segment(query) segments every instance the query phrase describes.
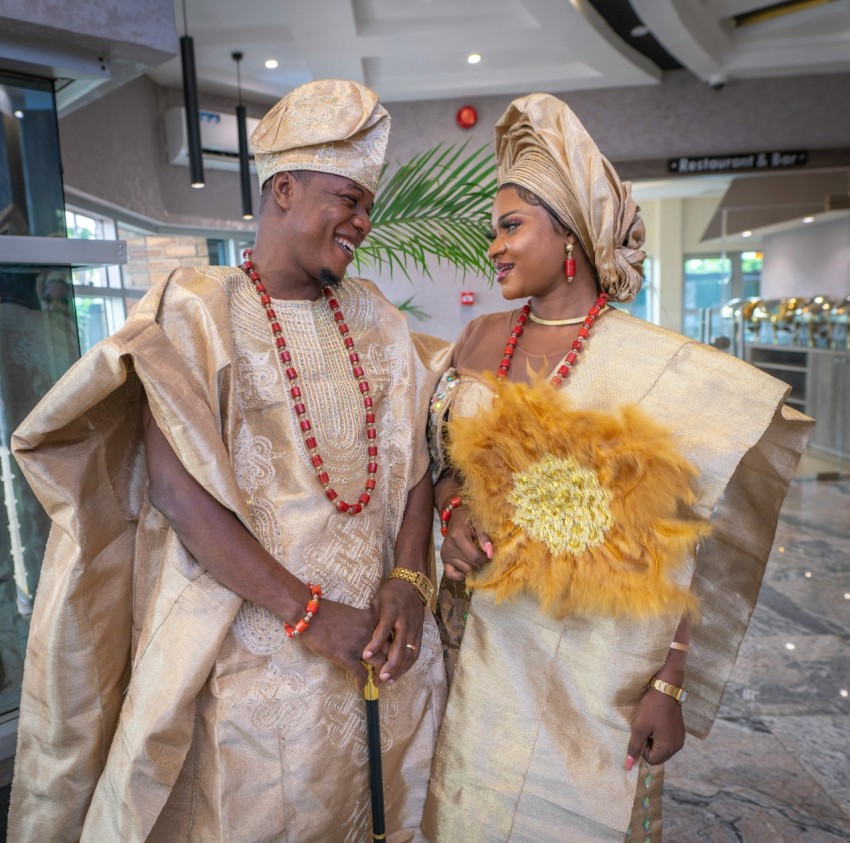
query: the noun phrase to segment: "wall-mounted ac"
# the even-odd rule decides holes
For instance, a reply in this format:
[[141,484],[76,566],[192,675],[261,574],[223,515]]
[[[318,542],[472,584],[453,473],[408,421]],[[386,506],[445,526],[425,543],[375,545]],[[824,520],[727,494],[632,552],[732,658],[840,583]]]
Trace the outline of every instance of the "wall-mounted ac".
[[[200,110],[199,115],[204,165],[214,169],[239,170],[237,117],[233,114]],[[185,111],[184,107],[175,107],[168,110],[165,115],[168,162],[172,164],[185,166],[189,164]],[[247,132],[249,137],[260,120],[253,118],[247,118]]]

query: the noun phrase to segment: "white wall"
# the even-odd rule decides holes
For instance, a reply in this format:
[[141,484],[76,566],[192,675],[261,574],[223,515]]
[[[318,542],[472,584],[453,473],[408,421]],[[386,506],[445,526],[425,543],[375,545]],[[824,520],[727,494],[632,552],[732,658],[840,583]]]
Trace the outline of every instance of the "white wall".
[[701,238],[715,213],[722,197],[722,195],[711,197],[698,197],[688,198],[683,202],[682,250],[685,255],[690,254],[720,251],[722,247],[718,246],[708,247],[701,242]]
[[[448,270],[432,272],[434,281],[424,278],[413,278],[412,284],[399,272],[393,278],[364,270],[364,275],[373,279],[392,302],[399,304],[414,295],[414,303],[427,313],[429,318],[422,320],[410,318],[411,328],[448,340],[453,341],[464,326],[476,316],[500,310],[508,310],[518,305],[514,302],[505,302],[497,286],[489,282],[493,279],[468,275],[464,281],[460,274]],[[460,301],[460,291],[471,291],[475,293],[475,304],[471,306],[461,306]]]
[[787,296],[812,296],[820,294],[835,298],[850,297],[850,215],[830,222],[821,223],[815,222],[795,230],[764,236],[764,257],[761,293],[763,298],[777,298]]

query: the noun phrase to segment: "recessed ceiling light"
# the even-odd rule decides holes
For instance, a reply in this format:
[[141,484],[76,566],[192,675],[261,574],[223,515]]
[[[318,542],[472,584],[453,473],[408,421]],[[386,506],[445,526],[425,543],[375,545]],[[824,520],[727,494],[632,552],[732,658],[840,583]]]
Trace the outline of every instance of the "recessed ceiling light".
[[473,53],[468,56],[467,60],[469,64],[476,64],[480,62],[482,58],[480,54]]
[[265,61],[265,67],[268,69],[274,69],[278,67],[278,61],[275,59],[269,59]]
[[808,224],[813,222],[815,217],[811,216],[807,216],[802,219],[803,224]]
[[15,109],[14,114],[15,117],[20,119],[24,117],[24,112],[21,110],[16,110]]
[[752,236],[752,231],[750,230],[746,230],[741,233],[741,237],[747,238]]
[[839,691],[839,695],[843,698],[848,698],[849,695],[850,697],[850,691],[849,693],[847,689],[842,689]]
[[641,24],[636,26],[631,29],[630,35],[635,38],[644,37],[650,33],[649,27]]
[[796,649],[796,645],[791,642],[788,642],[784,645],[787,650],[794,650]]

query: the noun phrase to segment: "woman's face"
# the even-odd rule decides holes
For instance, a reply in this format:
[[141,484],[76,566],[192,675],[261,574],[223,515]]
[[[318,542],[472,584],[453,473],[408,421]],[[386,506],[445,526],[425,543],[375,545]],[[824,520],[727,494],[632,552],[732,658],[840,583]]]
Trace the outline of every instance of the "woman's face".
[[509,300],[534,296],[539,297],[564,287],[566,280],[564,274],[565,247],[567,242],[567,234],[556,232],[550,215],[542,206],[529,204],[520,197],[514,188],[508,187],[496,193],[492,214],[493,240],[487,254],[493,262],[503,297]]

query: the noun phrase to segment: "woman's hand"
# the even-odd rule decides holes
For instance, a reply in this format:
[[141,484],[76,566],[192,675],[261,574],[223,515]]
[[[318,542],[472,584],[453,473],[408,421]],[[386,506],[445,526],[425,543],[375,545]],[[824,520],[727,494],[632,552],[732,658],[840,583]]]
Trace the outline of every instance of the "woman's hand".
[[462,506],[454,509],[448,524],[447,534],[444,539],[441,550],[441,558],[443,562],[445,576],[450,580],[462,582],[467,576],[492,559],[493,547],[490,538],[484,533],[478,533],[468,522],[467,509]]
[[[635,762],[641,755],[648,763],[653,765],[665,762],[683,748],[685,740],[685,731],[682,707],[674,698],[649,686],[635,708],[633,725],[628,746],[625,770],[631,770]],[[681,688],[684,673],[678,674],[662,675],[659,671],[659,678]]]
[[[409,583],[399,579],[388,579],[379,589],[372,603],[372,608],[379,619],[370,640],[366,645],[362,656],[379,668],[379,679],[391,685],[412,667],[419,655],[422,637],[424,618],[424,604],[416,589]],[[375,664],[373,654],[387,653],[382,666]]]

